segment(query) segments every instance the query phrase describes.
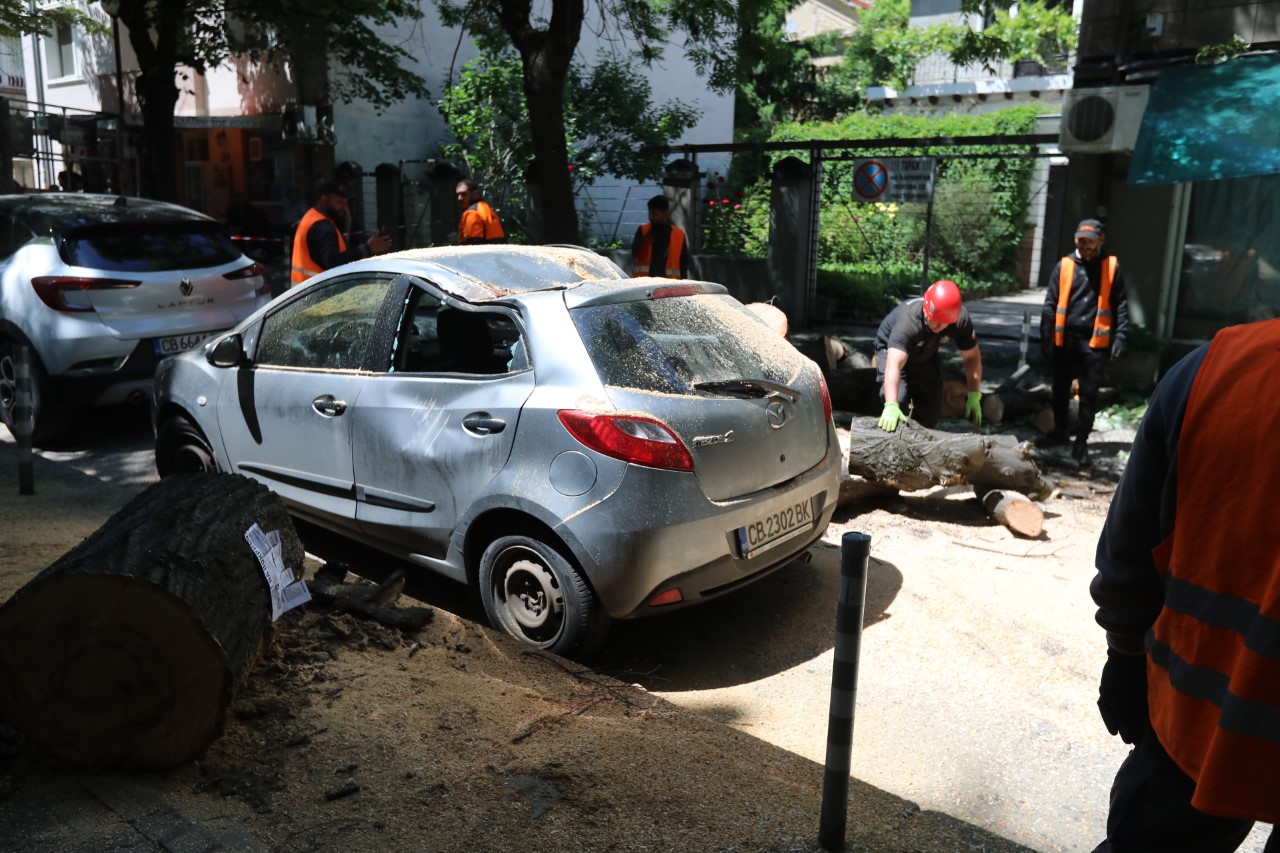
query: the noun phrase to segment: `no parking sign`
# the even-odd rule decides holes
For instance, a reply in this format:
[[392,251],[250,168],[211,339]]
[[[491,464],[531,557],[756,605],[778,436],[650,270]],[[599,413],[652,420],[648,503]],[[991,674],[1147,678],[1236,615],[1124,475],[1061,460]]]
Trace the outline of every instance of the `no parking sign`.
[[932,199],[936,160],[928,157],[888,157],[855,160],[853,178],[853,200],[857,202],[928,202]]

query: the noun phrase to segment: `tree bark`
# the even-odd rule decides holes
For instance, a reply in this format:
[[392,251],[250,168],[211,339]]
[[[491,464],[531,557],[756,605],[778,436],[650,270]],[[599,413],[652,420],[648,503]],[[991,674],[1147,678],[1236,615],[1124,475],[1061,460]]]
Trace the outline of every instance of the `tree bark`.
[[256,523],[264,532],[279,531],[284,564],[300,577],[305,553],[282,502],[264,486],[235,474],[199,474],[170,476],[137,496],[90,536],[34,578],[0,608],[0,715],[62,758],[92,767],[157,769],[175,766],[200,754],[222,732],[229,705],[269,641],[273,611],[267,579],[244,534]]
[[913,491],[934,486],[948,486],[962,483],[1015,490],[1039,499],[1050,494],[1053,485],[1041,476],[1031,456],[1031,445],[1008,435],[953,434],[933,431],[910,421],[901,424],[895,432],[887,433],[879,429],[875,417],[853,418],[850,429],[849,473],[904,491]]
[[570,176],[564,116],[564,96],[570,64],[579,39],[584,16],[584,0],[552,0],[550,21],[544,30],[532,25],[530,0],[502,0],[499,9],[499,19],[521,56],[524,73],[524,88],[530,120],[530,132],[534,155],[534,184],[538,190],[543,226],[541,243],[579,243],[578,221]]
[[127,27],[129,40],[139,64],[140,75],[134,84],[144,122],[142,160],[145,165],[141,175],[143,183],[140,195],[167,201],[177,201],[176,160],[174,130],[174,109],[180,96],[176,76],[181,58],[178,50],[188,11],[185,5],[161,2],[152,6],[140,0],[125,0],[119,6],[119,18]]

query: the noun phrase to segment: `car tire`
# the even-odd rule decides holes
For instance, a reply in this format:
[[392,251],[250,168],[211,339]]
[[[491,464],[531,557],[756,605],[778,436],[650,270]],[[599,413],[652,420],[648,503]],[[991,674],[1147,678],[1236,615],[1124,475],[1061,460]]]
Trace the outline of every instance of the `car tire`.
[[184,415],[171,415],[158,426],[155,453],[157,473],[163,478],[172,474],[185,473],[216,472],[218,468],[210,444],[198,427]]
[[[37,356],[28,348],[31,353],[30,384],[31,403],[34,415],[34,425],[32,433],[32,444],[39,445],[47,443],[64,434],[69,426],[65,412],[49,407],[43,403],[45,374]],[[0,337],[0,420],[15,434],[13,412],[17,394],[17,345],[10,339]]]
[[603,643],[608,630],[610,619],[583,577],[558,550],[535,538],[518,535],[497,538],[484,550],[479,569],[479,582],[482,602],[491,625],[531,645],[567,657],[581,660],[590,657]]

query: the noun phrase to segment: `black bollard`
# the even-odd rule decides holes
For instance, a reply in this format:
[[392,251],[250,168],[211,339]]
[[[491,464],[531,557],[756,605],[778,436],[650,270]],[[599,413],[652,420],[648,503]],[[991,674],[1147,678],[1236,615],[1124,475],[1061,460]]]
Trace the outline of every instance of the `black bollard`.
[[30,375],[31,367],[29,351],[26,346],[20,345],[14,348],[15,397],[12,413],[12,424],[18,450],[19,495],[34,495],[33,475],[32,436],[34,426],[34,412],[32,403]]
[[842,535],[841,578],[838,597],[828,736],[818,844],[825,850],[844,850],[848,792],[860,641],[864,615],[867,574],[870,549],[870,536],[853,532]]

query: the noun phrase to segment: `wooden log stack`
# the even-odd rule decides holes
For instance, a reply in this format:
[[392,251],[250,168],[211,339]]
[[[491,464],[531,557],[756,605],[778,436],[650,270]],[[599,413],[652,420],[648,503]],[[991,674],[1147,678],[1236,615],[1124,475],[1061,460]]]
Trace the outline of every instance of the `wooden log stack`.
[[223,730],[229,705],[269,642],[273,604],[264,571],[244,535],[256,523],[263,532],[279,531],[283,563],[300,578],[304,551],[283,503],[263,485],[234,474],[193,474],[168,477],[137,496],[93,534],[30,581],[0,607],[0,717],[65,759],[95,768],[154,769],[173,767],[199,755]]

